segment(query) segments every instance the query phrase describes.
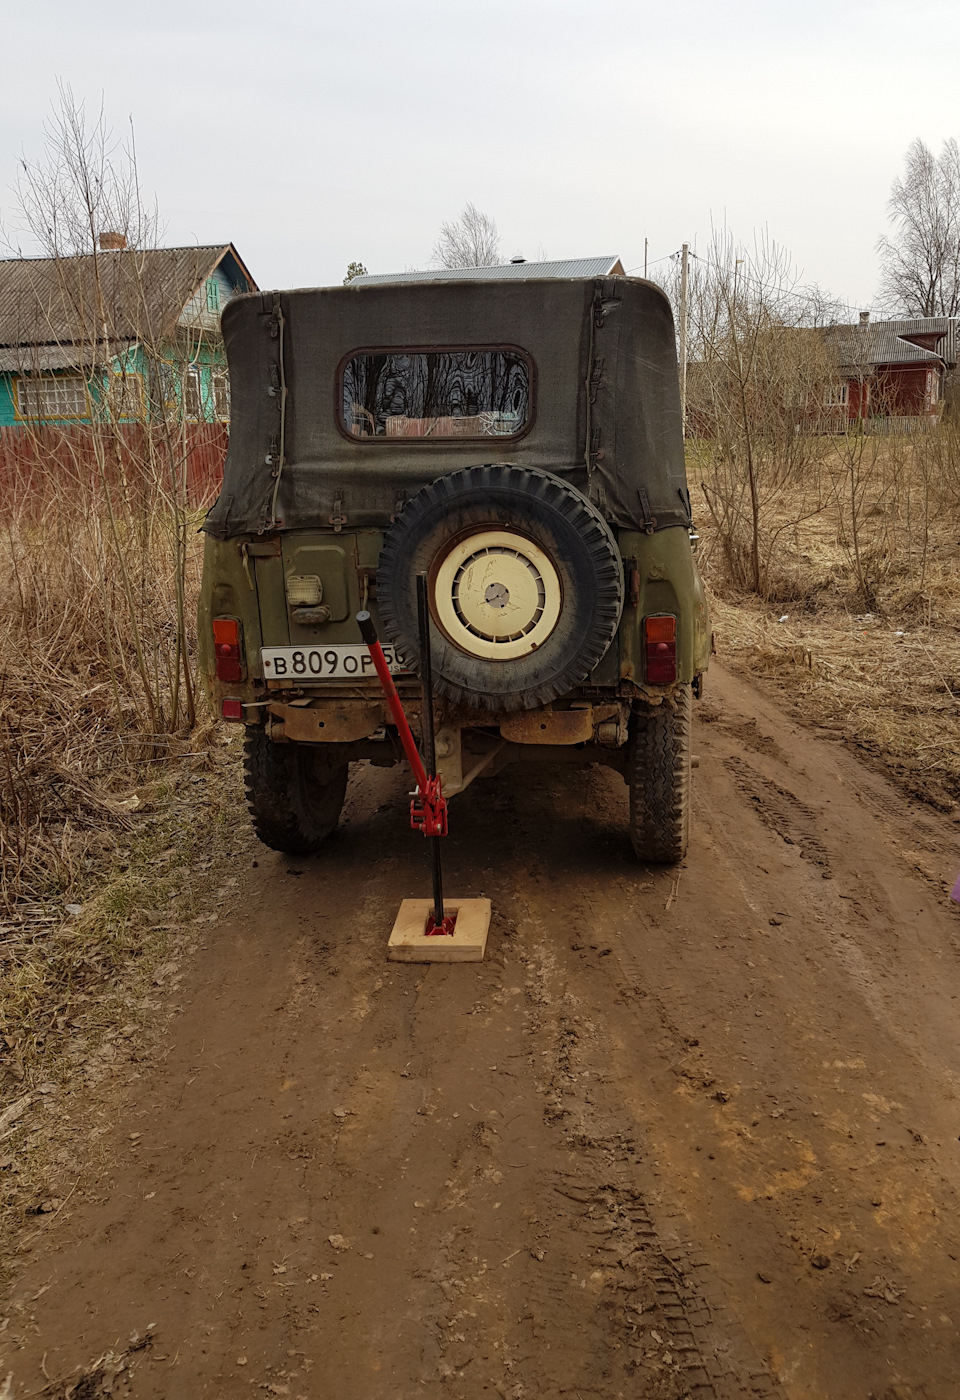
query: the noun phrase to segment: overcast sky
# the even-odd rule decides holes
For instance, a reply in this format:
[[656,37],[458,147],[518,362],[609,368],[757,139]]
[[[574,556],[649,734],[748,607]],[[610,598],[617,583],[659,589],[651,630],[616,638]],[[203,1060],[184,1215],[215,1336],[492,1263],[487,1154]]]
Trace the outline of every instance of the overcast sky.
[[439,226],[471,200],[498,222],[505,256],[619,254],[628,269],[642,269],[646,236],[653,264],[687,241],[704,252],[713,226],[725,224],[744,242],[763,230],[789,251],[800,274],[856,306],[870,307],[877,283],[876,239],[886,228],[886,199],[910,141],[918,135],[935,149],[960,130],[956,61],[960,48],[958,0],[804,0],[804,4],[735,0],[488,0],[482,4],[446,0],[241,0],[146,5],[136,0],[32,0],[5,11],[5,77],[0,92],[0,221],[8,232],[18,224],[12,187],[19,158],[41,156],[44,126],[62,79],[95,113],[101,102],[117,135],[134,119],[142,185],[157,197],[168,243],[233,241],[260,287],[316,285],[340,281],[352,258],[381,273],[428,264]]

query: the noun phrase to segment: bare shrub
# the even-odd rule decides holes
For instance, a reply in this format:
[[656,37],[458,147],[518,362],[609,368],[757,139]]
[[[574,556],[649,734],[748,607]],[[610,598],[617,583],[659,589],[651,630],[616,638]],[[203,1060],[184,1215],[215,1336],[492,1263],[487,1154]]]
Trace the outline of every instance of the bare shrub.
[[[761,241],[750,255],[726,233],[718,233],[705,257],[696,261],[689,288],[688,455],[705,500],[713,528],[713,542],[722,553],[724,575],[733,586],[771,597],[785,586],[777,571],[780,539],[824,508],[822,482],[816,467],[824,454],[821,437],[806,430],[833,372],[829,353],[817,329],[809,325],[809,300],[797,296],[796,279],[785,254],[770,240]],[[778,508],[790,501],[788,519]]]

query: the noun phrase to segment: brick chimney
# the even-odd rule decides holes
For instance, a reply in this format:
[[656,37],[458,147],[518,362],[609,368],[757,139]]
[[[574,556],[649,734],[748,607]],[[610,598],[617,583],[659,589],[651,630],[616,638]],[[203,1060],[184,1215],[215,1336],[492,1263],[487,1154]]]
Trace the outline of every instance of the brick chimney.
[[105,231],[99,235],[98,243],[101,251],[111,251],[122,250],[127,247],[127,240],[124,234],[114,231]]

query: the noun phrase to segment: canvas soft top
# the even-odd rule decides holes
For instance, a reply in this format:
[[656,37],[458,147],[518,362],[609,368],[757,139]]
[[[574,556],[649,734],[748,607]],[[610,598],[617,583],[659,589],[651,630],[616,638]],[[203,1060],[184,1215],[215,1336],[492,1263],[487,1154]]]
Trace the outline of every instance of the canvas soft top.
[[[230,372],[231,428],[222,492],[202,527],[216,537],[330,526],[385,528],[410,496],[448,471],[497,460],[544,469],[568,480],[598,505],[612,525],[639,530],[689,524],[673,320],[668,300],[659,288],[641,279],[611,276],[599,278],[545,278],[392,283],[254,294],[237,298],[224,309],[222,324]],[[403,437],[375,443],[344,434],[337,421],[338,372],[352,353],[373,348],[511,346],[525,350],[535,368],[534,417],[528,433],[514,441],[436,441]]]

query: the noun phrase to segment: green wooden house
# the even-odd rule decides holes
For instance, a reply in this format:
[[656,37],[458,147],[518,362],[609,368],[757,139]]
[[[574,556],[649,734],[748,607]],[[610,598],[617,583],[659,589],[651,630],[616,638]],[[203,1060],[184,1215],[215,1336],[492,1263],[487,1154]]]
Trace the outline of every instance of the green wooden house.
[[143,250],[127,248],[121,235],[102,234],[96,253],[72,258],[21,258],[0,260],[0,427],[175,421],[212,424],[229,420],[229,389],[220,326],[221,310],[234,295],[258,289],[232,244]]

